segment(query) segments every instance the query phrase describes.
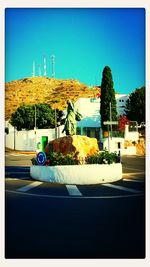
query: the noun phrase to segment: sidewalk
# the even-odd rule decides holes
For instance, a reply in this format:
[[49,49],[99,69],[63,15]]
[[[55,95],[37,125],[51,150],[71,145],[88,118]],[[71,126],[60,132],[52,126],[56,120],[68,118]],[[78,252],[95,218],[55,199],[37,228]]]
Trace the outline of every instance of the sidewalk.
[[14,153],[19,154],[28,154],[31,155],[29,154],[33,155],[31,154],[35,155],[37,153],[34,151],[28,151],[14,150],[6,147],[5,149],[5,153],[8,153],[6,154],[11,153],[16,154]]

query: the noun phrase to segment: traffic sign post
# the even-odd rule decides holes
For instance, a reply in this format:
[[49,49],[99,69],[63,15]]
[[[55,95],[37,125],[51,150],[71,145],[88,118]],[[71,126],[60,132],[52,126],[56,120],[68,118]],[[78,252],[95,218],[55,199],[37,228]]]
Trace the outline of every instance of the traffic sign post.
[[113,121],[109,120],[111,121],[104,121],[103,124],[108,126],[108,150],[110,153],[110,139],[109,141],[110,137],[109,124],[111,127],[111,140],[112,138],[112,125],[118,125],[118,121]]
[[38,165],[44,165],[46,161],[46,156],[45,152],[39,152],[36,157],[36,162],[37,160]]
[[118,125],[118,121],[104,121],[103,124],[106,125]]

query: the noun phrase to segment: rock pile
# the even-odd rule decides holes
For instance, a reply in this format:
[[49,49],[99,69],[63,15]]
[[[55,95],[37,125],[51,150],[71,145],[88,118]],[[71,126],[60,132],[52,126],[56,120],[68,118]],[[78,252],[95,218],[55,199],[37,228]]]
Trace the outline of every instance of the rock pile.
[[64,156],[65,155],[69,153],[75,153],[76,157],[80,160],[81,159],[85,159],[87,155],[92,155],[96,152],[99,151],[97,140],[96,138],[90,138],[86,136],[74,135],[72,136],[67,136],[56,139],[49,142],[45,148],[45,152],[48,153],[51,151],[57,152],[61,152]]

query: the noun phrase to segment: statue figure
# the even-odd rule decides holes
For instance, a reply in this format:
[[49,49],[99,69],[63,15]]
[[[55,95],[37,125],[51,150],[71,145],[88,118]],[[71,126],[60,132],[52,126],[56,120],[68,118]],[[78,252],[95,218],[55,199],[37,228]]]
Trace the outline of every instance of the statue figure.
[[64,130],[63,128],[62,134],[65,130],[66,134],[67,135],[76,135],[76,120],[80,121],[82,117],[80,113],[76,110],[75,109],[74,103],[70,100],[68,100],[67,103],[68,104],[67,111],[67,115],[65,121]]

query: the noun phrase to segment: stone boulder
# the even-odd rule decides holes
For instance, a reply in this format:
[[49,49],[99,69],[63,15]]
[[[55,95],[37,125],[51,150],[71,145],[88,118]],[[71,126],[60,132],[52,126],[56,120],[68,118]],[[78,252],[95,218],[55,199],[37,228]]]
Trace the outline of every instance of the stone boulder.
[[48,153],[51,151],[57,152],[61,152],[64,156],[65,155],[69,153],[75,153],[76,157],[80,160],[81,159],[85,159],[87,155],[93,155],[94,153],[99,151],[97,140],[96,138],[90,138],[86,136],[77,135],[69,136],[69,135],[64,137],[58,138],[49,142],[45,148],[45,152]]

